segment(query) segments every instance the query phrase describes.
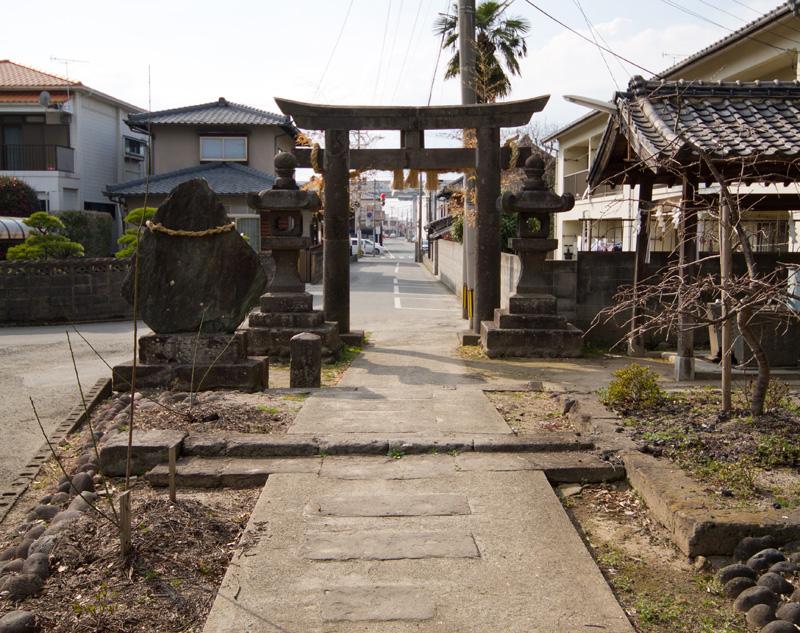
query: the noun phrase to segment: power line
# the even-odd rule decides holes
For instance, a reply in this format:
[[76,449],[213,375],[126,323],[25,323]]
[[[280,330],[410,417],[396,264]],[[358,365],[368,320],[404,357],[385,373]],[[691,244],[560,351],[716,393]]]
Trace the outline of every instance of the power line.
[[607,47],[602,46],[598,44],[544,10],[535,4],[530,0],[524,0],[528,4],[551,20],[555,22],[572,33],[590,44],[598,46],[601,49],[619,59],[645,72],[654,76],[659,77],[658,73],[656,73],[619,54]]
[[[435,80],[437,74],[445,37],[445,32],[443,29],[438,49],[435,65],[430,85],[429,94],[427,101],[427,105],[430,106]],[[443,15],[448,16],[449,0],[446,0],[445,9]]]
[[[397,14],[397,18],[395,20],[394,36],[393,36],[391,48],[389,50],[389,54],[388,59],[390,64],[393,57],[394,52],[397,41],[399,29],[399,22],[402,15],[404,0],[400,0]],[[388,65],[387,67],[386,78],[383,82],[385,88],[387,82],[388,76]]]
[[583,8],[579,0],[573,0],[575,4],[583,16],[583,17],[593,41],[610,76],[617,90],[621,89],[616,79],[606,58],[604,53],[600,46],[594,31],[594,28]]
[[372,103],[374,103],[377,95],[378,85],[381,73],[381,69],[383,64],[383,60],[385,49],[386,37],[387,39],[392,4],[392,0],[389,0],[387,14],[385,22],[384,33],[382,39],[376,78],[373,87]]
[[402,80],[408,58],[414,37],[420,13],[424,0],[419,0],[417,11],[414,20],[408,40],[406,49],[392,96],[392,102],[394,100]]
[[316,98],[319,92],[325,77],[330,66],[346,26],[354,1],[355,0],[350,0],[345,16],[326,65],[321,75],[312,99]]

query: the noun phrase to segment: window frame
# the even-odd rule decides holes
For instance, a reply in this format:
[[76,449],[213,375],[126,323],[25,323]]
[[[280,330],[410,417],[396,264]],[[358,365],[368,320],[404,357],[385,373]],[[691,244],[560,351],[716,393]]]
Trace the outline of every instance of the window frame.
[[[124,157],[135,160],[142,161],[146,159],[148,145],[146,141],[132,137],[124,136],[123,149]],[[141,154],[128,151],[127,147],[128,141],[138,143],[143,150]]]
[[[241,162],[246,163],[249,159],[249,141],[247,135],[222,135],[204,134],[199,136],[199,154],[200,162]],[[203,142],[206,140],[218,140],[222,141],[222,157],[218,158],[214,158],[204,157],[203,152]],[[225,140],[244,141],[244,154],[243,158],[233,158],[225,157]]]

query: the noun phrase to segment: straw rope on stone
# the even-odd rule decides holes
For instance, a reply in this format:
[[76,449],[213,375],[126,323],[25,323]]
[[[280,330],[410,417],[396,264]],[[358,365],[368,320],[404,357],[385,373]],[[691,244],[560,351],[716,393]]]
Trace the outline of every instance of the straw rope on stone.
[[147,228],[152,232],[160,232],[171,236],[188,237],[204,237],[224,233],[235,229],[235,222],[231,222],[227,224],[199,231],[195,231],[179,229],[173,229],[166,227],[162,224],[148,220],[146,223]]
[[310,160],[312,168],[315,173],[322,174],[323,170],[319,163],[319,155],[320,145],[317,143],[313,143],[310,155]]
[[438,178],[439,170],[425,170],[425,191],[429,193],[434,192],[438,190]]
[[509,140],[508,144],[511,149],[511,154],[509,162],[509,169],[511,170],[516,169],[520,154],[519,145],[514,140]]
[[393,174],[391,189],[396,191],[404,189],[404,175],[402,169],[394,169]]
[[410,189],[414,189],[418,188],[419,184],[419,171],[415,169],[410,169],[407,177],[405,183],[405,187]]

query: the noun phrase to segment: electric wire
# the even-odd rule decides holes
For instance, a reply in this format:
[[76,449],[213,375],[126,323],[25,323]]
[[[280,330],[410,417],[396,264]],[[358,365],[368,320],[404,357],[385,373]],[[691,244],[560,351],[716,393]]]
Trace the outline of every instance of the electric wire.
[[381,48],[379,57],[379,61],[377,69],[377,74],[373,86],[372,104],[373,102],[374,104],[378,89],[378,84],[381,74],[381,72],[385,50],[385,45],[388,33],[392,4],[392,0],[389,0],[387,14],[385,22],[384,33],[381,42]]
[[[430,106],[434,86],[442,51],[445,38],[445,33],[443,30],[437,52],[436,60],[431,80],[427,102],[427,106]],[[450,0],[446,0],[445,9],[443,15],[448,16],[449,2]]]
[[583,17],[593,41],[604,64],[614,84],[618,91],[621,89],[616,79],[606,58],[604,53],[597,40],[593,26],[583,8],[579,0],[573,0]]
[[354,1],[355,0],[350,0],[346,13],[328,60],[321,75],[314,93],[313,99],[316,99],[334,56],[340,42],[349,18]]
[[406,49],[398,75],[394,90],[393,91],[391,100],[394,101],[401,83],[405,69],[416,31],[419,17],[424,0],[419,0],[417,11],[413,22],[408,40]]
[[587,37],[544,10],[530,0],[525,0],[525,2],[547,17],[575,35],[593,45],[597,45],[601,49],[619,59],[643,71],[656,77],[661,77],[658,73],[648,69],[617,53],[611,49],[597,44]]
[[[392,44],[389,50],[388,61],[390,66],[393,57],[398,36],[400,18],[402,15],[404,0],[400,0],[397,15],[395,22],[394,35],[392,39]],[[387,66],[385,77],[382,77],[385,90],[388,80],[388,72],[389,66]]]

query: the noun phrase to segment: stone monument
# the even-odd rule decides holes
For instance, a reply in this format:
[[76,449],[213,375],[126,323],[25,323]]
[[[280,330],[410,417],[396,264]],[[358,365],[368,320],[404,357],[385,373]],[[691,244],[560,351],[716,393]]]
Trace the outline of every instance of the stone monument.
[[311,239],[303,234],[303,212],[316,211],[322,206],[317,193],[299,190],[294,177],[296,162],[294,155],[282,151],[275,158],[276,182],[271,189],[250,196],[249,206],[261,214],[262,228],[267,227],[269,235],[262,236],[262,250],[271,250],[275,265],[275,274],[268,283],[266,293],[260,297],[260,309],[251,313],[248,320],[248,343],[251,353],[289,357],[291,337],[304,332],[318,335],[322,341],[323,356],[332,356],[338,353],[341,345],[337,324],[325,321],[323,311],[313,310],[313,296],[307,292],[298,272],[298,261],[300,250],[310,247]]
[[[176,186],[148,224],[139,244],[138,287],[138,309],[140,317],[154,332],[139,338],[136,388],[157,387],[185,391],[230,388],[254,391],[267,387],[268,366],[265,358],[249,358],[246,335],[237,329],[265,286],[266,277],[257,255],[236,231],[223,206],[204,179],[195,179]],[[132,363],[126,363],[113,369],[113,388],[118,391],[130,389]],[[137,274],[132,266],[123,286],[123,295],[133,305]]]
[[549,238],[552,214],[569,210],[575,205],[572,194],[558,196],[549,189],[543,180],[544,162],[539,156],[530,156],[525,163],[526,178],[521,194],[506,192],[497,200],[498,211],[518,213],[517,237],[509,240],[509,245],[519,257],[521,269],[515,292],[510,298],[508,309],[495,309],[494,321],[484,321],[481,325],[481,344],[488,357],[575,357],[580,355],[582,347],[582,332],[557,313],[556,299],[552,292],[552,275],[548,275],[545,262],[548,253],[557,249],[558,240]]

